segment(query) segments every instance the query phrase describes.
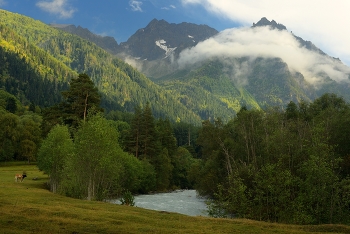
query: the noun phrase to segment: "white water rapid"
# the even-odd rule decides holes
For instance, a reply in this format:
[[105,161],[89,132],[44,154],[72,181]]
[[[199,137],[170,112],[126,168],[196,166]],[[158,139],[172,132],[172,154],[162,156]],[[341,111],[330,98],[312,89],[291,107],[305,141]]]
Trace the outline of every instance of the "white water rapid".
[[[198,197],[195,190],[179,190],[169,193],[160,193],[148,195],[141,195],[135,196],[135,206],[147,209],[162,211],[174,212],[183,214],[191,216],[208,216],[207,212],[207,208],[205,203],[205,199]],[[120,204],[119,198],[118,200],[111,200],[111,203]]]

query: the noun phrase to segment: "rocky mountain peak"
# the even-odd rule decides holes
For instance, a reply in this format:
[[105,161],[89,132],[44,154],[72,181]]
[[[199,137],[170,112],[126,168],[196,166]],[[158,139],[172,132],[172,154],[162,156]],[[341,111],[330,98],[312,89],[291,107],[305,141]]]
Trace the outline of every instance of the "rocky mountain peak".
[[174,23],[169,23],[163,19],[160,20],[154,19],[145,27],[140,29],[125,42],[121,43],[121,52],[143,60],[154,60],[167,58],[171,55],[176,55],[184,49],[195,46],[199,42],[204,40],[218,33],[218,31],[206,25],[198,25],[190,23],[182,23],[178,24]]
[[283,30],[287,30],[287,28],[282,24],[277,23],[275,20],[270,21],[265,17],[261,18],[256,24],[254,22],[252,27],[258,27],[269,26],[273,29]]

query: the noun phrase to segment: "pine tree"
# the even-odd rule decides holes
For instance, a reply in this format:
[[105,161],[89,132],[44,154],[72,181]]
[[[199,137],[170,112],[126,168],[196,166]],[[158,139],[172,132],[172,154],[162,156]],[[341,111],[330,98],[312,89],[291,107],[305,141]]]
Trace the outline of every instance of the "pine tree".
[[72,79],[70,85],[70,89],[67,91],[61,92],[65,100],[61,105],[62,106],[62,110],[64,114],[65,123],[70,125],[76,127],[80,120],[86,120],[88,111],[92,109],[98,112],[103,110],[99,107],[101,99],[101,95],[98,93],[98,89],[95,87],[93,82],[87,74],[79,74],[78,78]]
[[15,98],[11,97],[10,97],[7,99],[6,110],[12,113],[15,113],[17,110],[17,106]]
[[147,102],[146,106],[143,111],[141,125],[142,123],[141,132],[141,148],[143,156],[143,157],[151,159],[154,155],[156,152],[156,142],[157,136],[156,138],[155,122],[149,102],[148,104]]
[[142,111],[140,107],[141,106],[136,106],[135,109],[134,118],[132,119],[129,133],[127,137],[126,144],[126,149],[129,153],[133,154],[136,158],[139,158],[140,150],[140,141],[141,127]]

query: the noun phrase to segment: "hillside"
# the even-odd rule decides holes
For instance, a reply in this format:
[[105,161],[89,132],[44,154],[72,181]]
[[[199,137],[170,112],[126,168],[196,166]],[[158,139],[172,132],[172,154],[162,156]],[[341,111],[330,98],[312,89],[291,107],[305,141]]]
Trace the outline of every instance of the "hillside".
[[117,54],[119,50],[119,46],[117,42],[113,37],[97,35],[91,32],[86,28],[82,28],[81,26],[70,25],[56,24],[50,24],[50,26],[51,26],[76,35],[82,38],[92,42],[99,46],[100,47],[113,54]]
[[[211,117],[221,117],[225,118],[236,112],[243,106],[251,108],[266,108],[270,106],[277,106],[284,107],[291,101],[298,102],[302,100],[309,102],[325,93],[334,93],[345,98],[345,100],[350,100],[349,90],[350,86],[350,68],[346,66],[339,60],[327,55],[312,43],[294,35],[288,31],[284,25],[263,18],[251,28],[235,29],[228,29],[200,43],[196,46],[183,50],[179,55],[179,59],[173,62],[173,72],[155,79],[157,83],[165,87],[169,90],[180,90],[182,97],[182,102],[190,108],[192,106],[203,107]],[[202,117],[208,117],[205,113]]]
[[[90,76],[101,93],[103,98],[102,103],[107,110],[120,110],[133,112],[135,105],[144,105],[150,101],[155,117],[167,117],[173,121],[179,120],[196,123],[200,122],[199,116],[187,109],[184,105],[177,101],[174,95],[155,84],[142,74],[129,65],[119,59],[115,58],[104,50],[94,44],[79,37],[51,27],[39,21],[20,15],[1,10],[0,24],[3,31],[0,36],[2,49],[8,53],[12,52],[24,63],[38,74],[37,79],[45,80],[46,76],[51,83],[51,79],[56,79],[64,83],[61,88],[56,86],[57,91],[54,95],[59,95],[59,92],[64,89],[71,77],[79,73],[85,73]],[[14,72],[11,76],[13,83],[20,82],[23,76]],[[5,87],[10,92],[16,94],[25,92],[25,88],[20,88],[20,91],[9,90]],[[25,97],[30,101],[38,101],[30,97]],[[45,99],[46,95],[38,95],[41,99]],[[30,82],[26,85],[31,86],[33,82]],[[63,69],[55,69],[60,66]],[[56,67],[52,67],[54,63]]]

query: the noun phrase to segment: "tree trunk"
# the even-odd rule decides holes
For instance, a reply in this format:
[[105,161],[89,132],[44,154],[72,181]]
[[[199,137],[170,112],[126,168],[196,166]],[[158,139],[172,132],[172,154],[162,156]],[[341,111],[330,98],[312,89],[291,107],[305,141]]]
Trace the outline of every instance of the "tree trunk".
[[87,92],[85,99],[84,115],[84,121],[85,123],[87,112],[87,108],[88,104],[87,103],[89,94]]

